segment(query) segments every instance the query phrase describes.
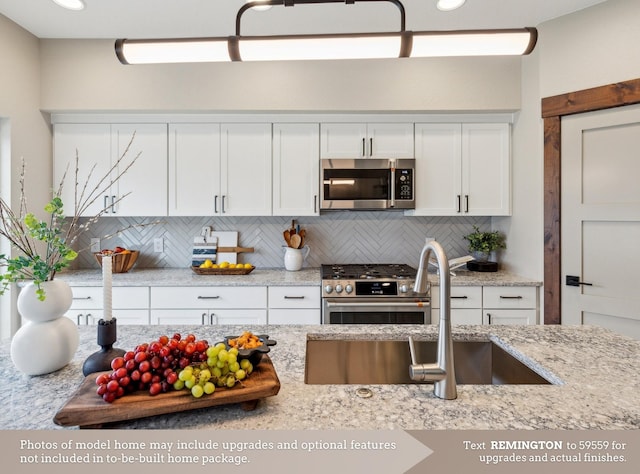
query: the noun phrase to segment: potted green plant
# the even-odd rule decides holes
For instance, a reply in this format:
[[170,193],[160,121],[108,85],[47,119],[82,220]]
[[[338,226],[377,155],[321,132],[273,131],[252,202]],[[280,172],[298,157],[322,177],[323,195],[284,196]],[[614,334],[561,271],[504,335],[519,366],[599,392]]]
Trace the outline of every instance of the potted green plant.
[[472,253],[474,258],[478,261],[488,262],[490,253],[497,250],[506,248],[505,237],[503,234],[498,231],[486,232],[481,231],[477,225],[473,225],[474,231],[463,238],[469,242],[469,249]]

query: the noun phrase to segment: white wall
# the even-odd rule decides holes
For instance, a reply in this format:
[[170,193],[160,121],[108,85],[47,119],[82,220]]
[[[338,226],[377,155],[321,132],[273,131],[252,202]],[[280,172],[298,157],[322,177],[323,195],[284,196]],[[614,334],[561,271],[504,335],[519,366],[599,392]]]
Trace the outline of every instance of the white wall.
[[42,40],[42,108],[51,111],[95,110],[138,111],[369,111],[510,111],[520,109],[520,58],[460,58],[364,60],[350,61],[316,61],[150,65],[123,66],[116,59],[113,40]]
[[[19,176],[18,169],[23,156],[27,164],[28,172],[26,183],[30,204],[42,203],[42,208],[50,196],[51,182],[51,137],[47,119],[40,113],[40,77],[39,40],[6,18],[0,15],[0,105],[0,139],[3,143],[0,147],[0,189],[3,199],[17,202],[19,191],[17,184]],[[9,316],[13,303],[12,295],[5,295],[0,300],[0,337],[10,334],[12,323]],[[33,213],[42,209],[32,208]]]

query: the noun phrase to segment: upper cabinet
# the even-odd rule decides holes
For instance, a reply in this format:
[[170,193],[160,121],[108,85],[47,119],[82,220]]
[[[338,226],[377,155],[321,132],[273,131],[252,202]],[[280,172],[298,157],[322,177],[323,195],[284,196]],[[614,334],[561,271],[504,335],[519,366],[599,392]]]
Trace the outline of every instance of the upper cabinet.
[[319,123],[275,123],[273,127],[273,215],[284,216],[319,215]]
[[220,176],[221,182],[219,214],[233,216],[267,216],[272,214],[272,125],[268,123],[236,123],[236,124],[221,124],[221,163]]
[[168,184],[169,198],[168,215],[173,216],[206,216],[220,213],[220,165],[221,161],[220,144],[220,124],[202,123],[169,124],[169,180]]
[[[86,182],[85,196],[94,190],[102,190],[108,182],[100,184],[97,182],[111,170],[111,181],[120,176],[113,185],[97,196],[95,200],[81,215],[92,216],[105,209],[104,216],[161,216],[167,214],[167,124],[56,124],[54,132],[54,165],[53,170],[54,184],[56,188],[65,174],[62,198],[68,215],[72,214],[75,207],[76,167],[76,151],[78,158],[78,174],[77,179],[78,193],[82,192]],[[123,161],[117,166],[118,160],[123,154],[129,148]],[[137,160],[130,168],[126,167],[137,155]],[[135,131],[135,139],[131,140]]]
[[430,124],[416,124],[416,209],[406,213],[411,215],[484,216],[511,215],[510,143],[510,128],[508,123],[484,123],[462,124],[456,123]]
[[320,155],[324,159],[390,158],[414,158],[414,123],[322,123],[321,128]]

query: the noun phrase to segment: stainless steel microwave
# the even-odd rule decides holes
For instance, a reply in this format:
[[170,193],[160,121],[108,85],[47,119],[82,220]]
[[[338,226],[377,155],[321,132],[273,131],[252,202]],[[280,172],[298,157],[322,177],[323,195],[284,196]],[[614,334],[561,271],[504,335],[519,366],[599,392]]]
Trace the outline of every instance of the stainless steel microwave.
[[371,159],[321,159],[321,210],[346,210],[415,209],[414,185],[414,177],[415,159]]

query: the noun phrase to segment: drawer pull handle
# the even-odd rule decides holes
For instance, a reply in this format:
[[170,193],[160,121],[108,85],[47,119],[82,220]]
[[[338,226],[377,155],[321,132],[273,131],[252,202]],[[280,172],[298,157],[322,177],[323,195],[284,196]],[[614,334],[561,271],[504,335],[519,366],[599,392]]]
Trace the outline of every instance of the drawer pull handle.
[[218,299],[221,297],[219,296],[198,296],[197,299],[207,300],[212,299]]
[[452,296],[449,298],[454,299],[468,299],[468,297],[466,296]]
[[523,297],[521,296],[502,296],[502,295],[498,297],[501,299],[523,299]]
[[297,300],[301,300],[305,299],[305,296],[289,296],[285,295],[284,298],[284,299]]
[[86,296],[84,297],[74,297],[71,299],[76,300],[90,300],[93,298],[90,296]]

